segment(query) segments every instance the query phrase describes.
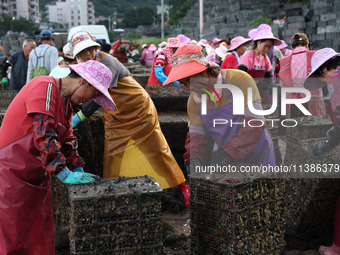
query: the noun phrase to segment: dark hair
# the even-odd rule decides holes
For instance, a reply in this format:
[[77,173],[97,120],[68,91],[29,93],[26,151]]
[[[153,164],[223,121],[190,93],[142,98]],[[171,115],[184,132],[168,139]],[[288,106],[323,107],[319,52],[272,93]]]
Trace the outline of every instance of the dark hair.
[[333,70],[331,69],[336,69],[340,64],[340,56],[337,56],[337,57],[330,59],[320,66],[314,73],[314,75],[321,76],[323,76],[323,69],[326,67],[328,71]]
[[71,73],[67,76],[73,79],[74,77],[74,79],[82,77],[78,74],[78,73],[73,70],[71,70]]
[[308,42],[302,38],[297,34],[296,33],[292,39],[292,40],[296,40],[292,43],[292,48],[296,48],[296,47],[300,46],[304,47],[307,46]]
[[253,50],[257,48],[258,44],[259,41],[260,41],[261,44],[263,42],[269,40],[273,42],[274,42],[274,39],[262,39],[262,40],[257,41],[253,41],[253,44],[251,49]]
[[101,48],[101,51],[109,52],[111,49],[111,44],[105,43],[104,43]]
[[65,56],[63,57],[65,62],[69,62],[70,63],[76,60],[74,59],[69,58]]

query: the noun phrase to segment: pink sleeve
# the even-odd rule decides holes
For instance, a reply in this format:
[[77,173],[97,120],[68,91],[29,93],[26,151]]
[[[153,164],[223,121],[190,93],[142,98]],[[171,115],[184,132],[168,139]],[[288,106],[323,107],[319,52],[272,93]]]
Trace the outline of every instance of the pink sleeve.
[[248,69],[249,70],[254,68],[252,68],[253,64],[253,52],[254,51],[250,50],[248,51],[244,54],[241,56],[239,66],[242,65],[247,67]]

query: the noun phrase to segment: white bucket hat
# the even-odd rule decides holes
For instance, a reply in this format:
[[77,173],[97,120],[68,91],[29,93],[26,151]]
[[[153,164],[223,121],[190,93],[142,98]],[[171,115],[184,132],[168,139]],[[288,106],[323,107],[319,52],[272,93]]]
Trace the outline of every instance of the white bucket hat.
[[95,46],[99,49],[101,47],[99,43],[97,43],[95,38],[91,36],[88,32],[82,31],[77,31],[72,37],[70,43],[73,50],[73,56],[77,56],[81,51],[87,48]]
[[224,46],[220,46],[219,48],[215,49],[215,53],[221,58],[222,58],[228,53],[228,49]]

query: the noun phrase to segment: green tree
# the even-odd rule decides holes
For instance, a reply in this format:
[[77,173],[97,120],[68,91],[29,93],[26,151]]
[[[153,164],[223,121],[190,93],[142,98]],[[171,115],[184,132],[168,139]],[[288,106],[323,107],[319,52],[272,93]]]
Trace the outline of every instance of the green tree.
[[173,0],[169,0],[169,5],[172,5],[172,7],[169,11],[169,24],[172,25],[176,25],[184,18],[187,13],[187,11],[198,1],[196,0],[186,0],[183,4],[183,1]]
[[39,30],[38,26],[37,25],[33,23],[33,21],[25,19],[26,18],[21,17],[18,19],[8,15],[4,15],[2,19],[1,21],[0,19],[0,30],[8,31],[21,32],[33,32]]
[[135,9],[131,10],[124,15],[123,22],[123,26],[125,27],[134,28],[138,26],[139,25],[149,25],[153,24],[155,17],[155,13],[153,9],[149,7],[140,7]]

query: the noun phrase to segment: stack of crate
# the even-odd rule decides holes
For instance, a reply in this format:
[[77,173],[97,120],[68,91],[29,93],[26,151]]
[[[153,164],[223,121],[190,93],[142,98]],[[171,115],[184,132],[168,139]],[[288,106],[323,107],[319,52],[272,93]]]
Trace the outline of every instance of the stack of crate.
[[[69,250],[68,254],[80,255],[109,254],[162,254],[161,194],[162,188],[150,177],[144,176],[142,177],[120,177],[116,179],[110,179],[104,180],[98,185],[91,184],[87,185],[69,185],[57,184],[66,187],[66,195],[68,199],[60,200],[63,194],[59,194],[59,203],[63,203],[58,212],[55,212],[56,224],[67,226],[68,231],[64,235],[69,236]],[[67,254],[60,249],[58,254]]]
[[241,180],[229,179],[219,174],[210,175],[208,178],[201,174],[191,176],[191,189],[192,193],[191,202],[191,237],[192,235],[191,246],[192,254],[231,254],[235,255],[242,254],[282,254],[285,243],[284,238],[283,204],[282,197],[284,189],[283,181],[279,179],[255,179],[251,180],[247,179]]
[[[284,200],[285,204],[285,225],[287,248],[300,248],[304,249],[311,248],[315,248],[317,244],[331,242],[333,233],[335,207],[337,199],[339,195],[340,182],[337,178],[340,160],[339,161],[340,147],[335,147],[332,151],[319,157],[313,156],[313,145],[320,140],[328,140],[325,137],[327,130],[333,126],[331,122],[328,118],[310,117],[306,117],[299,121],[299,125],[293,128],[287,128],[287,160],[286,164],[297,166],[297,170],[304,169],[302,173],[286,180],[286,187]],[[322,168],[329,173],[316,173]]]

